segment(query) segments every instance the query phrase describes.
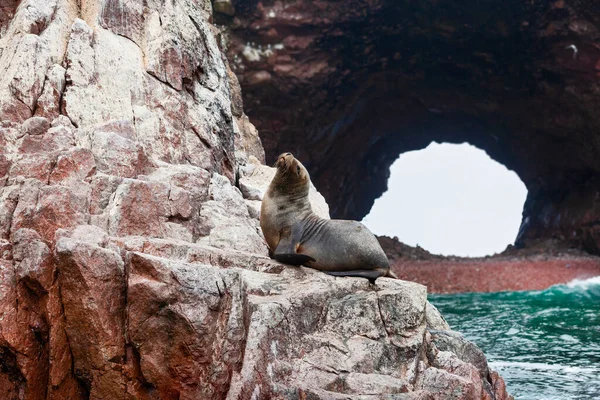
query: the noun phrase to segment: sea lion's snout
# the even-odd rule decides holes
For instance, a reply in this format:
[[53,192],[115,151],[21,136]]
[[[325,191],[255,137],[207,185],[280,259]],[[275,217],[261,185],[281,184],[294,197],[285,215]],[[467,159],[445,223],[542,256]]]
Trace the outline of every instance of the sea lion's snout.
[[276,164],[277,167],[282,167],[280,168],[284,169],[288,168],[291,164],[294,158],[292,154],[293,153],[286,152],[288,153],[282,153],[278,158]]
[[280,178],[291,182],[295,182],[299,184],[303,184],[309,181],[309,177],[307,172],[302,164],[292,155],[294,154],[287,152],[289,153],[283,153],[278,156],[276,162],[274,166],[277,167]]

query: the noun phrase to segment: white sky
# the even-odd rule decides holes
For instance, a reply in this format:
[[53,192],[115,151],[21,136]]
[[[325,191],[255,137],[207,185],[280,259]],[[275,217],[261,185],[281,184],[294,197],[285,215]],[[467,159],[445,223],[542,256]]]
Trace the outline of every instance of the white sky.
[[521,220],[522,211],[527,192],[526,187],[514,172],[493,160],[483,151],[467,143],[458,145],[445,143],[439,144],[434,142],[422,150],[403,153],[393,164],[387,190],[375,203],[369,214],[361,221],[377,235],[397,236],[400,241],[412,246],[419,245],[430,252],[443,255],[482,256],[502,251],[515,240]]

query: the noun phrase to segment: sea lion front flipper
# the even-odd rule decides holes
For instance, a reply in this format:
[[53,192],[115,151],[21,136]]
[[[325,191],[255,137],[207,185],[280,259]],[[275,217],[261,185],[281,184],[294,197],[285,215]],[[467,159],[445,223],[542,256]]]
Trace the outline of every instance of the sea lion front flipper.
[[321,271],[327,274],[332,276],[345,277],[360,277],[368,279],[370,283],[374,284],[376,279],[380,277],[386,275],[381,270],[375,269],[373,270],[362,270],[340,271]]
[[296,253],[290,254],[279,254],[275,253],[273,258],[283,263],[293,265],[302,265],[309,262],[313,261],[314,263],[315,259],[309,256],[301,254]]
[[279,243],[277,247],[273,253],[272,258],[283,263],[294,265],[301,265],[310,262],[315,262],[315,259],[307,255],[297,253],[296,250],[301,237],[301,230],[299,225],[295,224],[292,229],[286,232],[285,231],[281,233]]

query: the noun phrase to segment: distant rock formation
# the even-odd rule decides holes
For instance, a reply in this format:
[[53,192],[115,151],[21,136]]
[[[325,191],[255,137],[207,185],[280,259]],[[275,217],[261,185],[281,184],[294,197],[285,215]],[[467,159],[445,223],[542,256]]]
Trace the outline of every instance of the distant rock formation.
[[383,236],[377,238],[388,256],[392,269],[400,279],[405,279],[425,285],[430,293],[489,292],[521,291],[542,290],[558,284],[567,284],[575,280],[584,280],[600,275],[600,257],[588,254],[581,250],[553,251],[534,248],[518,250],[510,246],[502,253],[484,257],[469,257],[443,256],[432,254],[418,246],[412,247],[398,241],[397,237],[391,238]]
[[328,201],[334,218],[362,219],[386,189],[390,165],[403,152],[422,149],[431,142],[472,143],[518,174],[529,190],[517,244],[526,247],[549,243],[551,247],[576,247],[600,255],[600,143],[596,135],[600,128],[600,9],[595,2],[574,0],[508,2],[499,0],[482,3],[477,1],[445,2],[426,0],[415,2],[388,0],[297,0],[275,1],[235,0],[235,16],[219,15],[217,21],[227,27],[228,56],[243,88],[245,108],[260,132],[269,161],[282,151],[291,151],[303,160],[316,185]]
[[338,279],[307,268],[288,267],[270,260],[259,228],[257,204],[268,180],[257,179],[264,153],[256,132],[243,112],[239,86],[219,46],[221,36],[211,23],[211,3],[176,0],[169,2],[26,0],[3,3],[0,16],[0,367],[0,399],[185,399],[390,398],[508,398],[502,378],[489,369],[480,350],[452,331],[426,299],[426,288],[416,283],[379,279],[377,289],[358,278]]

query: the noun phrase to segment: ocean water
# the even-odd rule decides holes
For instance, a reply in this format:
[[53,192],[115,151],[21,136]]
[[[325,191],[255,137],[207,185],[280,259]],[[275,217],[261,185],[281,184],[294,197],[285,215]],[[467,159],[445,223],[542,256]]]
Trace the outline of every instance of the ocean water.
[[452,328],[461,332],[484,351],[492,368],[498,371],[505,379],[509,393],[517,399],[537,400],[600,399],[600,276],[586,280],[572,282],[566,285],[558,285],[542,291],[505,292],[497,293],[471,293],[447,295],[430,295],[429,299],[442,313]]

